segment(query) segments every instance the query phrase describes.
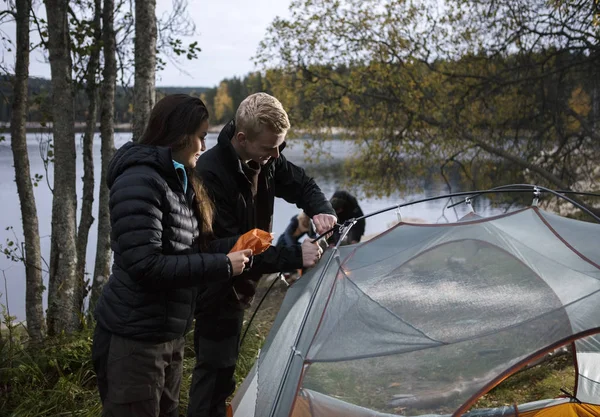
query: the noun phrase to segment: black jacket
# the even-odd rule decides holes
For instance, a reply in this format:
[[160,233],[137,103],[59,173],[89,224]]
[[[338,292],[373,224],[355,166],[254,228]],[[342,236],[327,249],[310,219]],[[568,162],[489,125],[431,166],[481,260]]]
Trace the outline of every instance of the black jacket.
[[[274,202],[275,197],[280,197],[302,209],[311,217],[319,213],[335,214],[331,205],[313,179],[307,175],[303,169],[287,161],[283,154],[272,160],[262,167],[258,178],[259,184],[258,189],[264,193],[257,195],[255,204],[250,184],[242,169],[241,161],[231,144],[235,131],[235,124],[232,120],[222,130],[219,136],[217,145],[206,152],[199,159],[196,170],[202,180],[215,204],[216,212],[213,226],[216,237],[222,238],[242,234],[254,228],[260,228],[271,232]],[[233,279],[237,293],[250,297],[254,294],[255,284],[262,274],[297,269],[302,267],[302,255],[300,245],[278,248],[273,246],[262,255],[255,257],[251,271]],[[279,149],[283,152],[285,142]]]
[[290,246],[297,244],[304,235],[308,235],[308,237],[313,239],[317,237],[314,229],[311,224],[309,227],[309,231],[305,232],[298,236],[294,236],[294,233],[298,230],[299,224],[298,215],[296,215],[291,218],[289,223],[284,232],[280,236],[277,242],[277,247],[281,247]]
[[[339,224],[343,224],[348,220],[362,217],[364,214],[356,198],[348,192],[343,190],[337,190],[330,200],[336,212]],[[347,235],[347,239],[350,241],[360,242],[361,239],[365,232],[366,223],[366,219],[360,219],[350,230]],[[334,245],[340,237],[339,229],[336,229],[328,241]]]
[[[226,254],[200,253],[200,234],[194,206],[194,193],[190,184],[186,193],[172,162],[170,149],[130,143],[126,144],[117,151],[110,164],[107,180],[110,190],[111,244],[114,255],[112,273],[104,288],[95,310],[95,315],[98,325],[109,331],[129,338],[159,342],[172,340],[184,335],[190,328],[198,289],[210,286],[232,286]],[[235,242],[235,238],[209,243],[209,251],[227,252]]]

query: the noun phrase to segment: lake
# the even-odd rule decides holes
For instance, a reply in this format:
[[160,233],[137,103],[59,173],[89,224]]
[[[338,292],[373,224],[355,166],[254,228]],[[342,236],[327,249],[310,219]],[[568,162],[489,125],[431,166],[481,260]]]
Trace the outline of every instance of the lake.
[[[313,176],[325,194],[329,198],[344,181],[342,165],[344,161],[352,152],[352,144],[341,140],[326,141],[324,147],[331,153],[331,158],[308,164],[302,140],[289,140],[284,154],[290,161],[305,168],[309,174]],[[0,143],[0,200],[2,204],[0,220],[0,244],[5,246],[7,240],[22,240],[22,230],[20,208],[16,187],[12,153],[10,147],[10,135],[4,134],[5,140]],[[0,304],[8,305],[11,314],[21,320],[25,320],[25,270],[22,264],[12,262],[1,253],[0,258],[0,292],[2,296]],[[387,197],[366,199],[361,188],[352,190],[357,196],[365,214],[406,202],[429,196],[447,193],[446,184],[427,181],[423,193],[396,193]],[[401,209],[403,216],[423,219],[429,222],[448,221],[440,216],[444,213],[450,222],[468,212],[467,206],[461,205],[455,209],[443,210],[449,200],[438,200]],[[49,260],[51,224],[52,194],[48,187],[44,178],[35,189],[35,195],[39,219],[42,251],[44,258]],[[291,217],[300,210],[281,199],[276,199],[273,229],[276,239],[283,232]],[[27,134],[27,139],[31,168],[31,175],[40,174],[45,175],[43,163],[40,153],[39,141],[49,135],[35,134]],[[367,219],[366,226],[366,235],[376,234],[386,230],[397,218],[396,210],[393,210]],[[97,218],[98,181],[100,174],[100,138],[97,134],[94,140],[94,155],[96,186],[93,214]],[[89,233],[86,272],[92,274],[95,255],[94,250],[97,238],[96,223],[94,223]],[[81,197],[81,179],[83,172],[81,157],[81,135],[77,134],[78,154],[77,166],[78,172],[78,196]],[[491,208],[484,198],[477,200],[477,211],[483,214],[496,214],[499,209]],[[131,138],[131,133],[115,133],[115,145],[117,149]],[[217,134],[209,134],[207,138],[207,148],[215,146]],[[52,183],[52,175],[50,171],[50,183]],[[453,190],[457,191],[457,186],[453,185]],[[47,274],[44,278],[47,287]]]

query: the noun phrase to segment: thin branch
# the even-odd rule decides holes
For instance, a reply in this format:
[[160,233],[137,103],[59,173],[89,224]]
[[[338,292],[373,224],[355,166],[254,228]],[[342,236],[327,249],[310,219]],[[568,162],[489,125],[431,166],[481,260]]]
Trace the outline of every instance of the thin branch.
[[13,11],[9,9],[5,10],[0,11],[0,22],[6,16],[10,16],[14,19],[16,19],[16,12]]
[[42,29],[41,28],[39,21],[32,6],[31,8],[30,6],[30,11],[32,20],[37,30],[40,39],[40,43],[37,45],[42,45],[47,51],[48,49],[48,45],[44,38]]

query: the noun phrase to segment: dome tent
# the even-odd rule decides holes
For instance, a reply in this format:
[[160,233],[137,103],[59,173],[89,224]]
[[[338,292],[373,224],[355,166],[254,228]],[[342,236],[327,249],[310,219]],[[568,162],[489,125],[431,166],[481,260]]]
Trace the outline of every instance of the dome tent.
[[[232,407],[234,417],[269,416],[315,417],[326,416],[386,417],[395,416],[535,416],[600,416],[600,225],[564,218],[544,211],[534,206],[496,217],[484,218],[474,216],[449,224],[419,224],[401,223],[366,243],[327,250],[322,262],[290,288],[257,362],[235,396]],[[575,355],[576,381],[572,398],[558,398],[491,409],[470,409],[477,399],[516,371],[558,348],[570,344]]]

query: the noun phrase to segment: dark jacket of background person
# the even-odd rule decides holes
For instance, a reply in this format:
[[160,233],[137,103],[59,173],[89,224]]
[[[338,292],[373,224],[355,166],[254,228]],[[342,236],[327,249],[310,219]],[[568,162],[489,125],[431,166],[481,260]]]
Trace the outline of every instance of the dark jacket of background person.
[[309,238],[317,238],[316,233],[311,223],[309,226],[309,230],[303,232],[297,236],[294,235],[300,226],[299,217],[300,216],[296,215],[291,218],[289,223],[285,230],[278,239],[276,246],[281,248],[286,246],[290,246],[298,244],[300,239],[305,235],[308,235]]
[[[232,120],[222,129],[216,145],[201,156],[196,169],[215,205],[213,232],[218,239],[242,234],[254,228],[271,232],[275,198],[280,197],[304,210],[309,217],[322,213],[335,214],[330,204],[313,179],[307,175],[303,169],[287,161],[283,154],[273,159],[262,167],[258,178],[258,188],[256,199],[252,197],[251,185],[243,170],[241,161],[230,142],[235,132],[235,124]],[[245,273],[234,279],[234,286],[238,295],[248,298],[254,295],[257,281],[263,273],[267,273],[302,268],[302,253],[299,245],[282,248],[272,247],[263,254],[254,258],[252,269],[249,273]],[[205,303],[199,302],[197,307],[202,308]],[[283,152],[285,142],[279,149]]]
[[118,149],[110,165],[107,180],[110,189],[111,239],[114,258],[111,276],[104,288],[95,310],[95,317],[99,326],[112,333],[128,338],[156,342],[169,341],[182,336],[190,329],[193,318],[194,302],[199,288],[210,286],[232,286],[226,253],[200,253],[203,245],[206,251],[228,252],[235,242],[235,238],[210,242],[201,242],[197,218],[194,214],[194,192],[190,186],[185,194],[180,179],[173,165],[170,149],[129,143]]
[[[343,225],[345,221],[355,218],[361,217],[364,215],[357,200],[353,195],[346,191],[338,190],[333,195],[330,201],[334,209],[335,209],[339,224]],[[366,223],[365,219],[361,219],[351,228],[347,235],[347,239],[348,243],[360,241],[365,232]],[[330,244],[335,244],[340,237],[339,229],[337,229],[329,240]]]

